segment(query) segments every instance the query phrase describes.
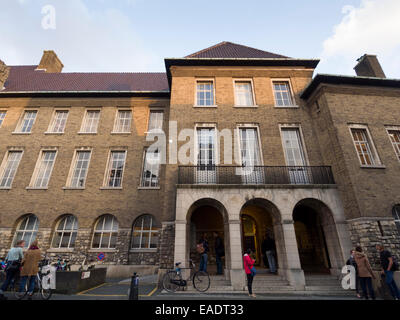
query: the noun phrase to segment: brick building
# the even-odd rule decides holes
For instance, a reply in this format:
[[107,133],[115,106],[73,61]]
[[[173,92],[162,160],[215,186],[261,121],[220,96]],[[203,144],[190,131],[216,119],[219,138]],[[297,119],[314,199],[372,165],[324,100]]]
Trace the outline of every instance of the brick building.
[[[105,260],[97,263],[107,266],[110,276],[129,276],[132,271],[161,273],[178,260],[187,265],[190,258],[198,260],[194,246],[205,232],[211,245],[209,272],[214,273],[215,261],[212,233],[218,231],[224,241],[225,251],[223,281],[235,290],[242,290],[245,284],[242,260],[242,252],[250,247],[255,253],[261,273],[264,267],[261,245],[266,232],[273,235],[276,243],[279,281],[294,290],[304,290],[308,276],[316,273],[337,278],[352,246],[363,245],[372,261],[376,262],[375,242],[384,242],[396,255],[400,254],[400,239],[397,227],[400,222],[400,80],[386,79],[375,56],[364,55],[356,67],[357,76],[313,75],[319,60],[290,58],[226,41],[183,58],[166,58],[166,73],[62,73],[63,64],[53,51],[45,51],[39,66],[8,66],[0,62],[0,164],[0,255],[4,255],[15,240],[23,238],[30,241],[37,237],[49,256],[65,256],[78,266],[85,258],[96,262],[98,253],[105,253]],[[266,277],[259,290],[269,287],[278,280]]]

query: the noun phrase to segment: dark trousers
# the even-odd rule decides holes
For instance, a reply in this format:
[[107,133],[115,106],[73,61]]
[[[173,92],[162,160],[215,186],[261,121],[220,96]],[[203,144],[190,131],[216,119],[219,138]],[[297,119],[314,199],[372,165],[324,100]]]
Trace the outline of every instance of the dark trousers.
[[1,288],[1,293],[2,293],[7,290],[12,281],[12,280],[16,278],[19,272],[19,270],[17,269],[13,270],[10,270],[6,272],[6,279]]
[[251,296],[252,292],[252,285],[254,277],[252,274],[247,274],[248,288],[249,293]]
[[[368,293],[369,293],[372,299],[375,299],[375,294],[372,285],[372,281],[371,277],[360,277],[360,283],[363,293],[363,297],[367,299],[368,299]],[[366,291],[368,287],[368,291],[368,292]]]
[[221,255],[220,257],[217,253],[216,255],[216,260],[217,270],[217,274],[223,274],[222,268],[222,264]]
[[385,281],[389,288],[391,292],[392,297],[395,299],[400,299],[400,293],[395,281],[393,278],[393,271],[386,271],[385,269],[385,274],[386,278]]

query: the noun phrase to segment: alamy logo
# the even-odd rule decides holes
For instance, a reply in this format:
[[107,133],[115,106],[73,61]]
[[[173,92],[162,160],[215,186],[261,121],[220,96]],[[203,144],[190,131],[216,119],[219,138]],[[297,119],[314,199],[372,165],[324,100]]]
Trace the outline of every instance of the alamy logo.
[[347,265],[342,268],[342,273],[343,277],[341,283],[343,289],[347,290],[351,289],[352,290],[356,289],[356,272],[355,268],[351,265]]
[[52,5],[47,5],[42,8],[41,12],[44,16],[42,19],[42,24],[41,22],[42,27],[44,30],[53,29],[53,30],[56,29],[56,10],[54,6]]

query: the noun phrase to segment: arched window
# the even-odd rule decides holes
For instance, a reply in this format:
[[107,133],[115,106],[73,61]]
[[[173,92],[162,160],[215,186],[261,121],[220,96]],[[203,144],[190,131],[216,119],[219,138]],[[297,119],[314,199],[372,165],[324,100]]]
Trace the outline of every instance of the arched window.
[[392,210],[393,217],[395,221],[399,234],[400,234],[400,205],[395,205]]
[[98,219],[95,226],[92,244],[92,248],[96,248],[113,249],[116,247],[116,243],[118,231],[118,222],[113,215],[104,215]]
[[60,219],[54,232],[52,244],[52,248],[74,248],[74,246],[77,234],[78,226],[78,222],[76,217],[72,215],[66,215]]
[[159,231],[160,228],[158,227],[154,218],[150,215],[143,215],[138,218],[135,222],[133,227],[132,249],[148,249],[157,248],[158,243]]
[[25,242],[25,248],[28,248],[30,245],[36,238],[39,225],[39,221],[37,217],[35,215],[31,214],[22,219],[20,223],[19,223],[14,237],[13,246],[15,245],[17,241],[22,240],[26,241]]

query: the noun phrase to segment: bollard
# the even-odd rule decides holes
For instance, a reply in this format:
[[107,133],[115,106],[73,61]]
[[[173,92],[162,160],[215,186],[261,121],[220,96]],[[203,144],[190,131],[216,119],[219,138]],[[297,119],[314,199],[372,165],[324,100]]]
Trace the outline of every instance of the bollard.
[[138,278],[136,271],[133,276],[132,276],[130,289],[129,296],[129,300],[138,300],[139,294],[138,295],[139,283],[139,276]]

